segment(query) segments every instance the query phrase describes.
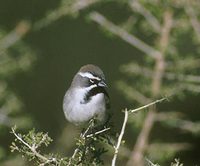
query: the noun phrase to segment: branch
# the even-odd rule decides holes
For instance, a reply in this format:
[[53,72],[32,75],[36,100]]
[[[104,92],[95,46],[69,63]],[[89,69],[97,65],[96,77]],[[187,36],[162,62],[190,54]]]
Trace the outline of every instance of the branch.
[[187,82],[200,83],[200,76],[192,75],[182,74],[178,74],[167,72],[165,73],[165,77],[172,80],[176,80],[183,81]]
[[157,164],[155,164],[147,158],[144,159],[149,163],[149,166],[160,166]]
[[173,63],[169,62],[168,61],[167,66],[168,70],[174,70],[172,71],[177,70],[175,71],[179,70],[183,70],[182,71],[186,70],[197,69],[200,67],[200,60],[199,58],[189,57],[188,58],[180,59],[177,61]]
[[121,145],[122,140],[125,130],[128,118],[128,113],[127,109],[125,109],[125,113],[124,120],[120,134],[118,138],[117,144],[118,145],[114,146],[115,151],[112,161],[112,166],[115,166],[118,153],[120,145]]
[[155,16],[146,8],[138,1],[134,0],[133,0],[129,2],[129,4],[132,10],[135,11],[136,11],[142,15],[143,15],[146,20],[153,28],[156,32],[160,32],[161,28],[161,26],[159,22]]
[[199,22],[195,12],[194,9],[189,5],[191,4],[186,4],[185,6],[185,10],[187,14],[188,15],[192,26],[195,32],[198,37],[199,40],[200,38],[200,22]]
[[118,140],[116,146],[114,146],[115,151],[112,161],[112,166],[115,166],[116,165],[116,161],[119,150],[119,148],[121,144],[122,140],[125,130],[128,118],[128,113],[135,113],[141,110],[156,104],[157,103],[164,101],[167,98],[164,98],[157,100],[141,107],[131,110],[129,110],[125,109],[125,112],[124,119],[120,134],[118,138]]
[[31,26],[29,22],[24,21],[20,21],[17,25],[16,28],[7,35],[2,39],[0,41],[0,55],[7,49],[17,42],[18,41],[27,33],[31,30],[38,30],[45,27],[54,21],[58,20],[59,19],[64,16],[74,13],[77,13],[86,8],[100,1],[101,0],[76,0],[70,7],[69,4],[65,5],[62,5],[55,10],[53,11],[45,17],[40,20],[36,22]]
[[161,102],[167,99],[168,98],[163,98],[158,100],[157,100],[146,105],[133,110],[130,110],[131,113],[135,113],[141,110],[149,107],[156,104]]
[[48,163],[53,161],[49,159],[37,152],[36,149],[23,140],[21,136],[18,135],[15,131],[15,127],[13,127],[12,130],[12,132],[19,141],[23,144],[30,150],[31,150],[32,153],[39,158],[45,162],[49,162]]
[[45,27],[51,23],[59,19],[64,16],[72,14],[76,14],[82,10],[89,7],[90,6],[100,1],[101,0],[74,0],[72,4],[71,5],[67,3],[66,4],[66,5],[61,4],[61,6],[55,10],[49,13],[48,14],[46,17],[40,20],[33,25],[33,29],[36,30],[38,30]]
[[29,23],[25,21],[22,21],[18,23],[14,30],[9,33],[4,37],[0,40],[0,55],[8,48],[14,44],[22,38],[30,29],[30,25]]
[[128,33],[128,32],[116,25],[104,17],[104,16],[97,12],[92,12],[89,14],[89,18],[93,21],[97,23],[105,29],[115,35],[119,37],[126,42],[135,47],[149,56],[155,59],[159,59],[161,57],[161,53],[159,51],[148,45],[133,35]]
[[186,90],[191,92],[200,93],[200,85],[190,84],[185,84],[181,83],[180,86],[181,89],[182,87],[182,90]]
[[89,138],[100,134],[109,130],[110,130],[110,128],[107,128],[103,129],[94,133],[95,134],[90,134],[86,135],[86,138]]
[[[177,80],[183,82],[183,81],[186,82],[196,83],[200,83],[200,76],[195,75],[183,74],[168,72],[164,72],[163,75],[164,78],[171,80]],[[145,77],[150,78],[154,77],[154,73],[153,70],[150,69],[146,67],[142,67],[136,64],[132,64],[132,63],[129,65],[122,66],[122,70],[123,72],[127,72],[131,74],[143,74]]]
[[[75,149],[71,158],[69,158],[69,162],[68,162],[67,166],[69,166],[76,161],[76,164],[80,162],[83,162],[82,158],[83,156],[87,156],[88,154],[88,152],[84,152],[84,149],[86,149],[86,151],[89,151],[91,145],[91,141],[96,140],[98,140],[98,138],[97,136],[111,129],[109,128],[105,128],[103,129],[90,134],[87,133],[93,132],[94,127],[96,126],[95,119],[96,118],[92,118],[89,122],[89,123],[88,127],[84,130],[82,132],[80,135],[80,139],[79,137],[77,144],[77,148]],[[92,153],[96,153],[94,151],[94,148],[96,148],[96,147],[92,147]],[[78,161],[74,160],[78,158]],[[83,148],[83,146],[85,147],[87,148]],[[81,153],[83,154],[80,154]]]
[[[89,130],[93,127],[94,127],[94,123],[95,119],[92,118],[89,122],[89,124],[87,128],[86,127],[85,131],[83,131],[80,135],[80,139],[81,139],[85,140],[86,138],[86,136]],[[78,146],[74,151],[74,152],[71,158],[70,158],[67,166],[70,166],[71,165],[73,160],[75,159],[76,155],[79,151],[80,146]]]

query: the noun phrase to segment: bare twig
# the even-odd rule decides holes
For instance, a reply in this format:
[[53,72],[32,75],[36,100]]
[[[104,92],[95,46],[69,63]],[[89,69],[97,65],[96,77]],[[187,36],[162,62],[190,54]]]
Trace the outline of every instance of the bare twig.
[[110,130],[110,128],[106,128],[104,129],[103,129],[92,134],[90,134],[86,135],[86,138],[88,138],[92,137],[96,135],[98,135],[109,130]]
[[161,102],[167,99],[168,98],[163,98],[158,100],[157,100],[148,104],[133,110],[130,110],[131,113],[135,113],[141,110],[149,107],[156,104]]
[[89,14],[89,18],[93,21],[97,23],[105,29],[117,36],[119,37],[126,42],[135,47],[146,54],[147,55],[153,58],[158,59],[161,57],[161,53],[159,51],[148,45],[136,37],[134,35],[130,34],[123,29],[113,23],[104,17],[104,16],[97,12],[93,12]]
[[128,113],[135,113],[141,110],[156,104],[157,103],[164,101],[167,98],[163,98],[158,100],[157,100],[141,107],[131,110],[129,110],[125,109],[125,112],[124,119],[120,134],[118,138],[118,140],[116,146],[114,146],[115,151],[112,161],[112,166],[115,166],[118,153],[120,145],[121,145],[122,139],[125,131],[126,125],[128,118]]
[[121,145],[122,140],[125,130],[128,118],[128,110],[126,109],[125,111],[124,120],[120,134],[118,138],[117,145],[114,147],[115,151],[112,161],[112,166],[115,166],[118,153],[120,145]]

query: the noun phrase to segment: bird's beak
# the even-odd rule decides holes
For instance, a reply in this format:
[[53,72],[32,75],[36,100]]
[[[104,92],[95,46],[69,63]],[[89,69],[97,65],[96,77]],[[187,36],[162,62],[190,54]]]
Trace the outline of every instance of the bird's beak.
[[107,87],[107,85],[104,80],[101,80],[98,84],[98,86],[103,87]]

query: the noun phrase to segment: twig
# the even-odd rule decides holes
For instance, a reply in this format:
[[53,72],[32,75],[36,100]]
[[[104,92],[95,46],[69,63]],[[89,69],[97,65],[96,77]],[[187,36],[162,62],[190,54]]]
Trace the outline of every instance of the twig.
[[110,128],[105,128],[105,129],[98,131],[93,134],[86,135],[86,139],[87,138],[94,137],[92,136],[98,135],[106,131],[110,130]]
[[157,100],[146,105],[133,110],[131,110],[128,112],[135,113],[141,110],[156,104],[157,103],[159,103],[167,99],[168,98],[164,98]]
[[174,70],[172,71],[177,70],[175,71],[180,70],[185,70],[198,69],[200,66],[200,58],[189,57],[189,58],[180,59],[180,60],[173,63],[169,62],[167,62],[167,66],[168,70]]
[[[164,72],[163,75],[164,78],[171,80],[177,80],[183,82],[181,81],[195,83],[200,83],[200,76],[187,74],[183,74],[168,72]],[[150,69],[146,67],[142,67],[136,64],[130,64],[130,65],[122,67],[123,72],[127,72],[133,74],[142,74],[146,77],[148,78],[152,78],[153,75],[154,77],[154,72]]]
[[191,92],[200,93],[200,85],[192,84],[185,84],[181,83],[180,85],[182,88],[182,90],[186,90]]
[[23,144],[30,150],[31,150],[33,154],[45,162],[50,163],[48,162],[52,162],[53,161],[49,159],[39,153],[35,150],[36,149],[31,146],[26,142],[17,134],[16,135],[15,128],[12,128],[12,132],[19,141]]
[[199,41],[200,39],[200,22],[199,22],[195,12],[193,8],[191,7],[189,3],[185,5],[185,10],[188,15],[192,26],[195,32],[198,37]]
[[145,156],[145,160],[151,165],[149,166],[160,166],[156,164],[155,164],[147,158]]
[[161,26],[157,18],[147,9],[139,2],[139,1],[133,0],[129,2],[129,4],[132,10],[135,11],[135,10],[142,15],[143,15],[146,20],[153,28],[156,32],[160,32],[161,28]]
[[18,23],[14,30],[9,33],[3,38],[0,41],[0,55],[8,48],[18,41],[28,32],[30,28],[30,24],[29,23],[25,21],[22,21]]
[[[91,119],[89,122],[89,124],[87,128],[86,127],[85,131],[80,134],[80,138],[86,140],[84,139],[89,138],[95,135],[101,134],[102,133],[108,130],[110,130],[110,128],[106,128],[102,130],[95,132],[97,133],[87,135],[88,131],[94,126],[94,123],[95,119]],[[74,151],[74,152],[71,158],[70,158],[68,163],[67,166],[70,166],[72,162],[72,160],[76,157],[76,153],[77,154],[79,150],[79,145]]]
[[46,139],[48,136],[48,134],[44,134],[40,142],[36,145],[35,144],[35,149],[36,149],[42,145],[40,144],[44,144],[43,143]]
[[117,145],[114,147],[115,151],[112,161],[112,166],[115,166],[118,153],[120,145],[121,144],[124,133],[126,126],[128,118],[128,110],[126,109],[125,111],[124,120],[120,134],[118,138]]
[[104,16],[97,12],[92,12],[89,14],[89,18],[93,21],[97,23],[105,29],[117,36],[119,37],[126,42],[135,47],[149,56],[153,58],[158,59],[161,57],[161,53],[159,51],[148,45],[133,35],[129,33],[123,29],[113,23],[104,17]]
[[74,4],[69,5],[67,2],[66,5],[62,5],[55,10],[50,13],[44,18],[40,20],[33,25],[33,29],[36,30],[38,30],[45,27],[51,23],[61,18],[61,17],[75,13],[76,14],[82,10],[100,1],[101,0],[74,0],[73,3]]
[[134,113],[146,108],[156,104],[157,103],[161,102],[167,98],[163,98],[158,100],[157,100],[144,106],[137,108],[133,110],[129,110],[125,109],[125,112],[124,119],[120,134],[118,138],[118,140],[116,146],[114,146],[115,151],[112,161],[112,166],[115,166],[118,153],[120,145],[121,145],[122,140],[125,130],[128,118],[128,113]]
[[177,74],[166,72],[164,75],[165,77],[172,80],[176,80],[188,82],[200,83],[200,76],[193,75],[181,74]]

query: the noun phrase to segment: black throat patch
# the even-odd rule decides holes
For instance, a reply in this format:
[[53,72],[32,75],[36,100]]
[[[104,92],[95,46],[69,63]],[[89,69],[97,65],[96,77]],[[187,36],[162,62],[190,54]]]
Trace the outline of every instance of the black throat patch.
[[85,95],[83,103],[82,101],[81,104],[85,104],[89,102],[93,96],[98,95],[96,94],[102,93],[106,96],[105,97],[109,99],[109,96],[107,92],[104,87],[102,87],[98,86],[93,88]]

